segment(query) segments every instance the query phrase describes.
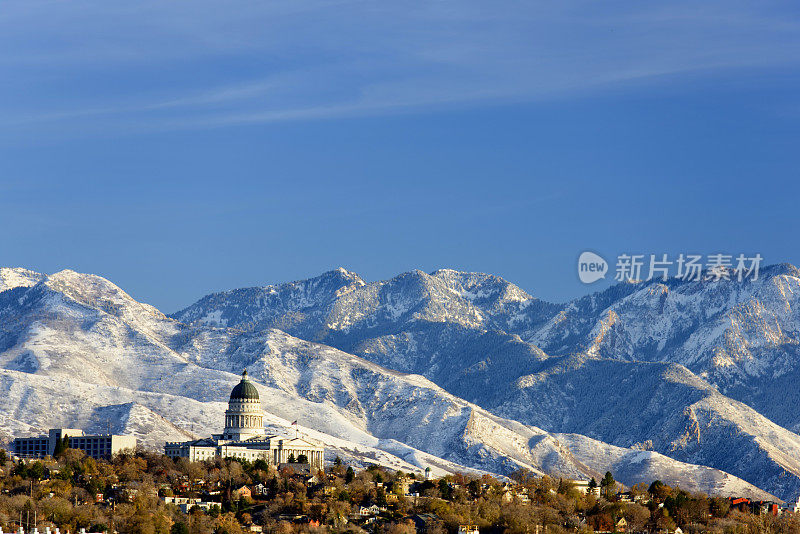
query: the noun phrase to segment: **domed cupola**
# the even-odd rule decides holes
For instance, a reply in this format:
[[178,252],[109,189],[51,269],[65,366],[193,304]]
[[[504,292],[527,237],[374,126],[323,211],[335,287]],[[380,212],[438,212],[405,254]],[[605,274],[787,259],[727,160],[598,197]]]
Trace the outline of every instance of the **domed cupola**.
[[249,381],[247,371],[244,369],[240,383],[235,386],[230,395],[230,400],[259,400],[259,396],[257,388]]
[[225,428],[222,439],[238,441],[247,440],[255,438],[263,438],[265,433],[263,423],[263,413],[257,388],[249,381],[246,369],[242,375],[241,381],[233,389],[230,395],[228,409],[225,413]]

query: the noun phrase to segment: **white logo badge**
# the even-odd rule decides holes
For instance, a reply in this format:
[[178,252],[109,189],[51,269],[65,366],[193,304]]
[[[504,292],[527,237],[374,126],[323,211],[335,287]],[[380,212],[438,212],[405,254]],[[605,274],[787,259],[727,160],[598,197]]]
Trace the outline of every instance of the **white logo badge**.
[[601,256],[589,251],[585,251],[579,256],[578,263],[578,275],[581,282],[585,284],[590,284],[604,278],[608,271],[608,264]]

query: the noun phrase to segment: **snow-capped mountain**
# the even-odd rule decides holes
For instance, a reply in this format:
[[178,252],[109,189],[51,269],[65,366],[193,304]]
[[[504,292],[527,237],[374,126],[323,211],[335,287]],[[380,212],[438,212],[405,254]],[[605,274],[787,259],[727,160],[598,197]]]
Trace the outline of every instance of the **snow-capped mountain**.
[[534,299],[515,286],[497,277],[444,270],[429,275],[419,271],[402,274],[391,280],[366,284],[357,274],[339,269],[309,280],[261,288],[247,288],[207,296],[194,305],[172,316],[185,323],[233,327],[253,331],[269,328],[277,328],[301,338],[324,343],[361,356],[383,366],[404,372],[421,374],[456,395],[479,391],[489,396],[494,389],[491,385],[507,383],[520,375],[535,371],[547,355],[535,346],[503,330],[504,326],[522,321],[529,325],[544,324],[560,307]]
[[[226,320],[223,313],[207,315],[190,325],[168,317],[152,307],[138,302],[104,278],[65,271],[47,276],[16,269],[3,271],[4,290],[0,292],[0,434],[5,436],[40,432],[51,426],[77,426],[91,431],[108,430],[132,433],[150,447],[160,447],[164,441],[218,432],[227,395],[245,366],[258,385],[271,428],[285,432],[289,421],[299,418],[306,433],[327,443],[330,455],[406,469],[432,468],[435,472],[472,471],[505,474],[519,468],[573,477],[597,476],[611,465],[620,470],[620,481],[633,485],[644,473],[669,481],[681,481],[688,489],[769,497],[766,492],[728,473],[685,464],[659,454],[619,448],[578,435],[557,436],[528,424],[502,417],[449,393],[425,377],[386,368],[353,354],[292,335],[265,323],[251,328],[225,328],[207,324]],[[324,317],[323,307],[344,310],[340,303],[370,285],[349,273],[338,270],[308,284],[282,288],[275,297],[288,311],[274,314],[275,320],[313,329],[315,312]],[[519,313],[518,302],[532,300],[509,285],[503,294],[480,293],[478,280],[460,288],[465,295],[453,295],[481,314],[484,306],[495,306],[497,315]],[[393,288],[395,313],[419,296],[400,301],[407,288]],[[547,359],[541,351],[531,350],[531,360]],[[429,317],[439,313],[431,306]]]
[[764,270],[758,280],[681,282],[676,280],[616,286],[603,293],[583,298],[569,304],[542,328],[526,330],[522,337],[552,354],[566,354],[580,351],[611,359],[677,363],[683,365],[727,395],[747,403],[780,424],[796,430],[800,428],[800,414],[791,408],[799,400],[796,385],[800,376],[800,270],[790,265],[775,265]]
[[0,268],[0,291],[3,291],[17,287],[29,287],[34,285],[44,278],[44,275],[22,268],[4,268]]
[[670,457],[723,469],[789,498],[800,492],[800,440],[794,432],[800,425],[797,411],[798,358],[800,273],[793,266],[781,265],[763,269],[759,280],[625,283],[563,305],[541,302],[503,279],[489,275],[443,270],[428,274],[416,270],[385,281],[366,283],[358,275],[341,269],[308,280],[279,285],[235,290],[210,295],[173,316],[186,323],[235,327],[254,332],[275,327],[298,337],[330,345],[390,368],[423,375],[449,392],[502,416],[554,432],[580,433],[615,445],[651,448]]

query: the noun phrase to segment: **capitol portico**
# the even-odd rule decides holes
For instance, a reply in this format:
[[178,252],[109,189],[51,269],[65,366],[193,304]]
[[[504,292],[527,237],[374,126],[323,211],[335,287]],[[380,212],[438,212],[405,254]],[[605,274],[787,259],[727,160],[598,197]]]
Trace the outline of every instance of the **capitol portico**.
[[322,469],[324,462],[324,449],[322,445],[306,437],[296,437],[266,436],[263,423],[263,413],[257,388],[249,379],[245,370],[239,383],[234,387],[230,396],[228,408],[225,413],[224,433],[207,438],[185,442],[169,442],[165,444],[165,454],[173,458],[184,457],[194,462],[219,457],[231,457],[253,461],[261,459],[272,465],[278,465],[289,462],[291,456],[296,460],[303,455],[314,469]]

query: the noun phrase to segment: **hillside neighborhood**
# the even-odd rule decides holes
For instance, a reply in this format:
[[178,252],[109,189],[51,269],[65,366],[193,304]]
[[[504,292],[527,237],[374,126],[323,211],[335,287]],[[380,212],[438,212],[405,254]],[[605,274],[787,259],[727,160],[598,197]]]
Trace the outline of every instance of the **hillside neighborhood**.
[[331,465],[317,471],[308,463],[291,462],[275,466],[261,459],[254,461],[226,458],[192,461],[139,450],[122,452],[109,459],[93,459],[81,451],[68,448],[41,459],[19,459],[0,452],[0,526],[4,532],[85,532],[163,534],[321,533],[448,534],[599,532],[641,533],[750,532],[800,532],[800,516],[795,505],[693,494],[657,481],[624,489],[609,472],[601,480],[577,481],[536,476],[520,470],[507,479],[453,475],[432,479],[426,472],[409,473],[373,466],[357,470],[336,458]]

